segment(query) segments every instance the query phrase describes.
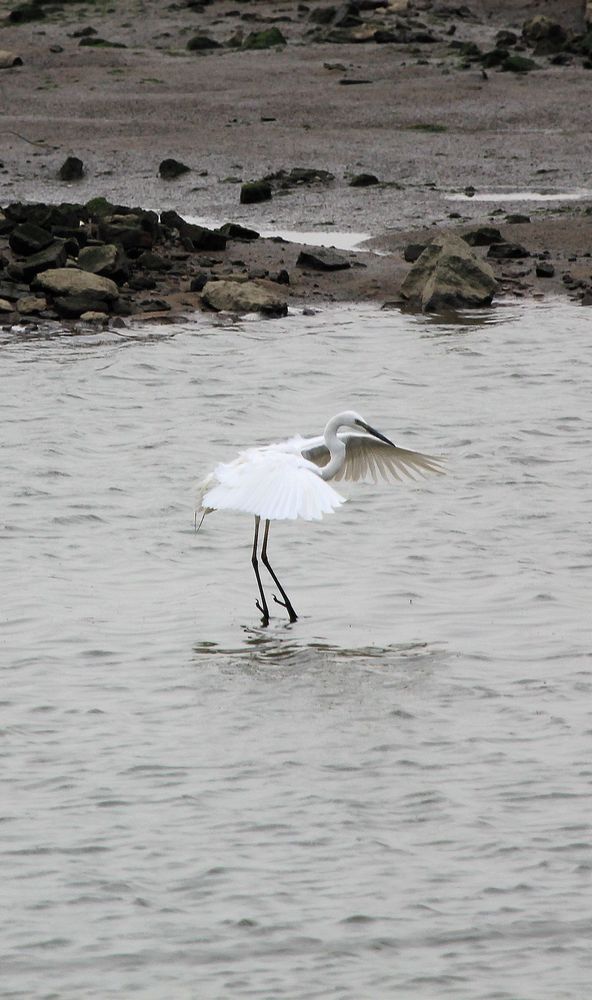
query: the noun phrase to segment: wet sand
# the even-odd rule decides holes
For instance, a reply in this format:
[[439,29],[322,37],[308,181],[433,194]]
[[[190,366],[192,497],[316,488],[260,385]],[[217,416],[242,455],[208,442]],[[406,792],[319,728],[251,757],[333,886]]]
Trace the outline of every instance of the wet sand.
[[[295,3],[214,2],[202,8],[126,0],[110,10],[103,4],[68,4],[36,22],[1,27],[0,48],[18,53],[24,65],[2,70],[0,205],[14,200],[83,201],[101,194],[116,202],[160,210],[174,208],[185,216],[284,231],[361,232],[372,238],[367,251],[349,258],[356,266],[341,272],[306,272],[294,265],[299,247],[265,241],[230,247],[220,265],[226,270],[235,258],[247,269],[289,269],[291,296],[303,299],[395,299],[408,266],[401,252],[408,242],[420,242],[433,227],[460,230],[493,222],[507,240],[519,242],[534,255],[545,254],[556,268],[553,278],[536,278],[535,256],[495,265],[502,294],[582,296],[592,279],[592,190],[588,151],[590,71],[576,55],[565,65],[554,65],[549,57],[534,57],[540,68],[524,75],[463,64],[451,42],[476,42],[483,50],[493,47],[500,28],[518,32],[526,16],[553,9],[562,23],[576,25],[581,3],[469,3],[470,17],[456,4],[415,3],[413,23],[422,25],[437,41],[405,44],[318,40],[323,31],[310,18],[310,9]],[[239,205],[240,182],[292,167],[316,167],[335,175],[332,182],[305,184],[274,192],[273,200],[255,205]],[[228,39],[273,26],[280,28],[288,44],[259,52],[227,48]],[[67,154],[81,157],[86,168],[83,181],[67,185],[55,177]],[[157,165],[168,155],[185,162],[192,170],[174,182],[160,180]],[[361,11],[365,26],[396,25],[396,10]],[[125,48],[81,46],[77,33],[87,28]],[[205,53],[187,51],[187,40],[200,33],[222,45]],[[352,175],[372,172],[381,183],[368,187],[350,187]],[[191,308],[200,296],[183,291],[175,305]],[[532,222],[508,226],[507,213],[527,214]],[[532,195],[573,195],[581,197],[539,201]]]

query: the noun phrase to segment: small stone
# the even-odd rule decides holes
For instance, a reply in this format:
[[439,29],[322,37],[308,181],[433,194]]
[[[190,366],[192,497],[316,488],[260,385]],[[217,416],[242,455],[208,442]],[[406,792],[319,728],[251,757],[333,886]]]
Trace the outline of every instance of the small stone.
[[141,267],[149,271],[164,272],[171,270],[173,264],[163,256],[152,251],[146,251],[137,258],[137,264]]
[[366,187],[376,185],[380,183],[378,177],[369,173],[362,173],[354,176],[349,182],[349,186],[356,187]]
[[174,180],[191,170],[192,169],[180,161],[173,158],[166,158],[159,164],[159,173],[161,178],[165,180]]
[[526,224],[531,222],[530,216],[524,214],[516,213],[506,215],[506,223],[511,224]]
[[265,49],[280,45],[284,45],[288,42],[277,26],[257,32],[253,32],[247,35],[242,44],[242,48],[254,50]]
[[38,4],[33,3],[17,5],[8,15],[8,20],[12,23],[25,23],[31,21],[39,20],[45,18],[45,13]]
[[310,248],[300,252],[296,262],[297,266],[310,268],[322,271],[333,271],[347,269],[351,267],[350,261],[342,255],[335,251],[327,248]]
[[515,54],[511,54],[501,64],[501,69],[503,72],[526,73],[540,68],[534,60]]
[[462,234],[462,238],[471,246],[485,246],[494,243],[502,243],[503,239],[499,229],[491,226],[481,226]]
[[260,236],[259,232],[237,224],[228,222],[219,227],[218,231],[228,238],[228,239],[249,242],[258,239]]
[[19,313],[24,315],[37,314],[43,311],[47,306],[47,301],[43,296],[28,295],[17,300],[16,308]]
[[189,290],[193,292],[201,292],[204,287],[209,280],[209,276],[205,272],[200,272],[192,278],[190,283]]
[[553,265],[549,262],[545,261],[538,261],[535,266],[535,272],[537,277],[548,278],[554,277],[555,273],[555,269]]
[[405,262],[413,263],[417,260],[426,247],[426,244],[421,244],[413,243],[408,245],[404,248],[403,255]]
[[0,50],[0,69],[13,68],[11,67],[23,65],[23,60],[17,53],[7,50]]
[[85,322],[93,324],[102,325],[106,324],[109,318],[108,314],[104,312],[95,310],[90,310],[80,314],[80,319]]
[[195,35],[187,43],[187,49],[190,51],[210,51],[221,47],[220,43],[209,37],[204,35]]
[[84,174],[84,168],[83,161],[79,158],[75,156],[68,156],[62,165],[59,171],[58,176],[60,180],[68,182],[79,180],[83,178]]
[[266,181],[261,180],[244,183],[241,187],[240,198],[240,204],[249,204],[261,202],[272,199],[272,191],[270,183]]
[[14,304],[4,298],[0,298],[0,313],[9,313],[14,311]]
[[530,252],[526,248],[519,244],[506,242],[491,244],[487,253],[487,257],[499,260],[525,258],[530,256]]

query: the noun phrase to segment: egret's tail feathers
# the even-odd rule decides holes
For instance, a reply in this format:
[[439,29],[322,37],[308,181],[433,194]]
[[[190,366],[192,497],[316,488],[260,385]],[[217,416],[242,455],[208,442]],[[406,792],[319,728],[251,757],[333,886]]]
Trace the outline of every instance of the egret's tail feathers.
[[216,472],[216,484],[203,495],[202,507],[231,510],[252,514],[268,520],[291,520],[299,518],[306,520],[320,520],[325,513],[330,513],[343,503],[344,499],[310,467],[309,463],[296,455],[282,455],[280,462],[277,455],[271,454],[243,464],[219,466]]

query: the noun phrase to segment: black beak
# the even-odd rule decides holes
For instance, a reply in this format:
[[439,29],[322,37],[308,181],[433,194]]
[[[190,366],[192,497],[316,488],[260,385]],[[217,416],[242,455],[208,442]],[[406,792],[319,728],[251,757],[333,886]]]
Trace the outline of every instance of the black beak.
[[396,447],[394,443],[381,433],[369,425],[360,421],[360,424],[369,434],[391,446]]

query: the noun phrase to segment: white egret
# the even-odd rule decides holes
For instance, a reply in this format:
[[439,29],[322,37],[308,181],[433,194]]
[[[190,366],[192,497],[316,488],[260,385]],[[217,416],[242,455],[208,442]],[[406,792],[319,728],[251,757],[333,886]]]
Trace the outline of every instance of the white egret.
[[[273,595],[275,601],[287,610],[291,622],[297,621],[297,615],[267,556],[270,520],[320,520],[324,514],[332,512],[346,500],[329,483],[343,480],[376,482],[379,476],[388,481],[429,473],[444,474],[440,459],[399,447],[370,425],[355,411],[344,411],[331,418],[321,436],[305,439],[297,435],[285,441],[245,450],[233,461],[219,464],[201,484],[198,491],[198,510],[203,516],[216,510],[228,510],[252,514],[256,520],[251,560],[257,581],[260,599],[256,601],[264,625],[269,624],[269,610],[259,571],[258,558],[258,540],[261,519],[265,521],[261,557],[280,593],[282,600]],[[339,433],[341,428],[352,428],[349,432]]]

